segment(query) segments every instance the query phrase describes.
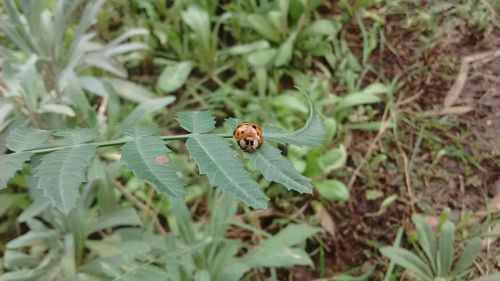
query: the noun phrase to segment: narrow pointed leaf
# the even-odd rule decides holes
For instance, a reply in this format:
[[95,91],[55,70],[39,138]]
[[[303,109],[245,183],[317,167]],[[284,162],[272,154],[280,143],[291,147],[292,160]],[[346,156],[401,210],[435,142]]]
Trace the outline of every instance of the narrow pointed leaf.
[[163,142],[160,137],[154,136],[148,136],[146,137],[139,137],[132,141],[127,142],[122,148],[122,160],[134,174],[138,178],[147,182],[154,186],[156,190],[178,198],[183,198],[185,194],[184,185],[177,175],[175,170],[169,161],[167,153],[170,151]]
[[481,250],[481,239],[476,237],[468,242],[463,251],[459,259],[455,264],[453,271],[454,274],[463,274],[473,263],[477,255]]
[[7,148],[13,151],[18,152],[24,151],[36,148],[40,146],[46,142],[50,136],[50,132],[27,127],[18,127],[11,131],[6,143]]
[[294,190],[301,193],[312,193],[312,187],[311,180],[308,178],[303,176],[295,170],[293,166],[286,158],[281,155],[281,151],[268,143],[263,143],[259,149],[252,153],[243,153],[243,156],[251,161],[253,167],[261,172],[265,179],[268,181],[276,182],[284,185],[289,190]]
[[427,222],[422,216],[418,215],[412,215],[412,219],[416,227],[419,245],[420,245],[427,257],[429,261],[432,268],[433,272],[437,272],[437,264],[436,245],[436,241],[434,233],[430,226]]
[[86,172],[96,154],[96,146],[90,145],[77,145],[59,150],[51,153],[43,157],[40,164],[35,169],[34,176],[39,178],[37,188],[44,190],[44,195],[50,200],[51,204],[67,215],[74,207],[79,196],[79,187],[81,183],[86,181]]
[[416,255],[409,251],[398,247],[383,247],[379,249],[383,255],[387,257],[393,262],[415,273],[420,279],[425,280],[432,280],[433,278],[431,277],[432,273],[430,269],[425,262]]
[[17,153],[5,155],[0,155],[0,189],[7,187],[8,180],[13,177],[17,171],[22,169],[23,165],[30,157],[32,153],[26,152],[21,153]]
[[201,174],[206,174],[211,184],[218,187],[225,192],[249,206],[260,209],[266,209],[268,199],[261,190],[259,185],[251,178],[249,174],[244,168],[241,162],[237,160],[233,150],[230,148],[230,144],[222,138],[214,135],[207,135],[195,134],[187,139],[187,146],[190,156],[197,164]]
[[133,124],[135,123],[147,115],[153,112],[164,108],[168,105],[175,101],[175,96],[167,96],[165,97],[152,99],[142,103],[137,107],[127,116],[123,122],[125,124]]
[[181,127],[190,132],[195,133],[206,133],[212,131],[215,127],[215,120],[212,114],[208,111],[184,111],[178,113],[176,118],[179,123]]
[[310,111],[310,115],[304,127],[294,132],[290,133],[286,133],[278,129],[268,129],[264,128],[263,137],[269,139],[274,140],[280,143],[285,143],[311,147],[321,144],[325,136],[325,131],[323,122],[320,116],[310,100],[309,96],[306,95],[307,99],[309,103]]
[[450,270],[451,264],[453,260],[453,247],[454,235],[455,227],[453,223],[447,221],[442,225],[439,246],[440,271],[440,276],[446,276]]

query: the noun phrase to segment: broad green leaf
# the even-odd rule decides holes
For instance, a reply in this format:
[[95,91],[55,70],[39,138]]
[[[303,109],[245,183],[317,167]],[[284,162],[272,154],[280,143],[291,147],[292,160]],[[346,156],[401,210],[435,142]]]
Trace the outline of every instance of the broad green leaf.
[[481,239],[476,237],[468,242],[463,251],[460,257],[456,263],[455,264],[453,269],[453,273],[459,275],[463,274],[473,263],[476,257],[481,250]]
[[184,185],[177,175],[175,170],[171,164],[167,154],[170,150],[166,146],[159,136],[148,136],[146,137],[138,137],[134,140],[127,142],[122,148],[122,159],[135,176],[153,185],[157,191],[179,198],[183,198],[185,194]]
[[290,133],[286,133],[277,129],[269,130],[264,129],[263,135],[265,140],[267,138],[276,141],[280,143],[285,143],[305,146],[309,147],[313,147],[318,145],[322,143],[325,137],[325,131],[323,122],[321,118],[312,103],[312,102],[307,94],[305,94],[309,103],[310,115],[304,127],[294,132]]
[[18,152],[29,150],[39,147],[47,141],[50,135],[49,131],[40,130],[27,127],[17,127],[11,131],[6,143],[7,148],[13,151]]
[[186,11],[181,12],[181,17],[184,23],[195,33],[195,37],[200,45],[202,51],[207,52],[211,47],[211,35],[212,37],[211,28],[211,24],[209,15],[207,11],[195,5],[190,5]]
[[255,152],[249,153],[243,153],[243,156],[251,161],[253,167],[261,172],[264,177],[267,181],[280,183],[285,186],[289,190],[294,190],[301,193],[311,193],[312,189],[311,180],[308,178],[303,176],[296,171],[291,163],[286,158],[281,155],[281,151],[268,143],[263,143]]
[[297,33],[293,32],[281,45],[278,50],[277,54],[275,58],[274,65],[278,67],[281,66],[288,64],[291,60],[293,56],[293,49],[296,37],[297,37]]
[[76,201],[80,195],[78,190],[81,183],[86,181],[86,171],[96,154],[96,146],[89,144],[84,145],[77,145],[59,150],[51,153],[43,157],[40,164],[34,170],[34,176],[40,179],[36,188],[43,189],[46,197],[50,200],[51,204],[62,212],[67,214],[75,207]]
[[96,138],[97,136],[97,132],[92,129],[85,128],[81,129],[72,129],[57,131],[52,134],[55,136],[64,137],[66,143],[71,144],[79,144],[87,142],[92,140]]
[[123,122],[123,124],[133,124],[139,121],[147,115],[153,112],[161,109],[174,102],[176,98],[173,96],[167,96],[165,97],[157,98],[146,101],[142,103],[137,107],[127,116]]
[[264,49],[260,49],[253,52],[247,55],[247,59],[248,63],[252,65],[254,67],[268,66],[275,57],[277,53],[277,50],[273,48],[266,48]]
[[276,96],[273,100],[273,104],[281,107],[297,111],[306,114],[308,113],[309,108],[307,104],[304,104],[302,99],[300,99],[296,92],[293,92],[289,91],[291,92],[286,92]]
[[315,183],[315,186],[320,195],[326,199],[333,201],[345,201],[349,199],[349,191],[343,182],[333,179],[327,179]]
[[427,257],[431,265],[433,272],[437,272],[436,240],[434,233],[431,227],[423,217],[419,215],[412,215],[412,219],[415,225],[419,244],[423,250]]
[[413,272],[422,280],[433,280],[432,275],[432,271],[425,262],[416,255],[409,251],[398,247],[383,247],[379,249],[383,255],[387,257],[393,262]]
[[16,153],[4,155],[0,155],[0,189],[7,187],[8,180],[13,177],[17,171],[22,170],[24,162],[30,159],[32,153],[26,152],[22,152],[20,153]]
[[225,192],[249,206],[260,209],[266,209],[268,199],[261,190],[259,185],[252,179],[241,163],[236,157],[233,150],[230,148],[230,144],[222,138],[214,135],[207,135],[195,134],[187,139],[187,146],[190,156],[197,164],[201,174],[206,174],[211,184],[218,187]]
[[177,113],[176,119],[180,124],[181,127],[190,132],[195,133],[206,133],[212,131],[215,127],[215,120],[212,114],[208,111],[185,111]]
[[339,31],[340,31],[342,27],[340,22],[335,20],[321,19],[315,21],[309,25],[303,30],[304,34],[313,35],[323,35],[328,36],[328,35],[332,36],[336,36]]
[[439,243],[439,255],[440,265],[439,263],[440,269],[440,276],[446,276],[451,268],[451,266],[453,259],[453,254],[454,248],[453,250],[454,235],[455,227],[453,223],[447,220],[441,227],[441,233]]
[[329,150],[329,151],[322,155],[318,158],[318,162],[319,166],[324,174],[327,174],[337,169],[342,168],[345,164],[347,160],[347,153],[345,148],[342,144],[339,148]]
[[189,61],[184,62],[180,62],[175,65],[165,67],[160,75],[158,79],[157,86],[163,91],[167,93],[173,92],[181,87],[186,81],[190,74],[193,67],[193,63]]

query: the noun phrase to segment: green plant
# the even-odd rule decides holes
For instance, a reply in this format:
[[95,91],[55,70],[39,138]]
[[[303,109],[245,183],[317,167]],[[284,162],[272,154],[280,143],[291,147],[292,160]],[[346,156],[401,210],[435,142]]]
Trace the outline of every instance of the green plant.
[[[19,11],[14,0],[5,0],[4,4],[8,19],[0,18],[0,27],[13,45],[0,45],[2,69],[1,76],[5,85],[1,92],[4,99],[3,103],[9,103],[16,106],[19,114],[26,115],[34,126],[41,128],[47,128],[47,122],[52,122],[51,127],[66,127],[57,119],[51,118],[50,114],[61,115],[71,119],[72,123],[93,126],[97,125],[96,115],[83,91],[84,90],[105,98],[110,94],[104,83],[108,83],[116,88],[116,92],[122,96],[134,99],[135,94],[131,96],[123,91],[123,85],[140,87],[130,82],[115,78],[96,78],[92,72],[96,69],[124,78],[128,75],[125,69],[116,59],[117,56],[148,48],[145,44],[138,42],[126,42],[133,36],[148,34],[144,29],[131,29],[104,45],[94,40],[96,33],[88,30],[94,25],[96,15],[104,1],[102,0],[92,1],[87,4],[76,27],[70,23],[80,5],[80,1],[74,0],[68,1],[58,0],[53,11],[45,6],[44,1],[21,1]],[[135,99],[141,101],[149,97],[144,96]]]
[[[415,249],[416,254],[408,250],[394,246],[380,248],[381,253],[388,258],[394,263],[414,273],[419,280],[426,281],[431,281],[462,280],[470,270],[470,268],[481,249],[481,239],[477,237],[470,239],[459,256],[454,263],[454,239],[455,225],[449,221],[444,222],[440,227],[440,230],[433,231],[428,222],[421,215],[413,215],[412,219],[415,225],[418,243],[419,247]],[[497,274],[489,276],[475,279],[476,280],[496,280],[500,278],[500,274]]]
[[[7,139],[7,147],[15,153],[0,156],[0,186],[5,187],[9,179],[32,157],[42,155],[38,165],[33,166],[33,175],[38,179],[37,188],[42,190],[53,206],[67,215],[73,208],[79,196],[78,187],[87,180],[86,172],[97,152],[97,148],[121,145],[122,161],[138,178],[151,184],[159,191],[175,198],[183,198],[185,194],[183,183],[177,175],[167,156],[170,151],[165,145],[164,141],[187,140],[186,145],[191,158],[195,161],[201,174],[206,174],[211,184],[220,188],[246,204],[255,208],[266,208],[268,199],[235,156],[234,152],[223,138],[231,135],[209,134],[215,127],[214,117],[208,112],[193,112],[179,113],[177,119],[182,127],[191,133],[184,135],[158,137],[158,130],[155,126],[143,127],[133,127],[126,124],[122,126],[123,139],[91,143],[98,135],[93,129],[84,129],[62,130],[53,132],[22,127],[14,129]],[[265,143],[255,153],[243,153],[243,156],[251,161],[255,169],[259,170],[267,180],[281,183],[290,189],[302,192],[312,192],[312,186],[309,179],[304,177],[295,171],[290,163],[271,145],[272,141],[308,146],[315,146],[322,142],[324,135],[323,123],[310,101],[310,116],[303,128],[293,133],[287,133],[276,128],[264,128]],[[50,137],[55,137],[59,146],[44,148],[38,148],[47,143]]]

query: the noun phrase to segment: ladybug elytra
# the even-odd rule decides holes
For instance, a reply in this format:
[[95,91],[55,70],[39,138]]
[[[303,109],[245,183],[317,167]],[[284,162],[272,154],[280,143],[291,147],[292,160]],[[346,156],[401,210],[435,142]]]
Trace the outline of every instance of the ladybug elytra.
[[244,151],[249,152],[255,151],[263,142],[262,131],[259,125],[255,123],[246,121],[248,122],[243,122],[238,125],[233,132],[233,136],[241,149]]

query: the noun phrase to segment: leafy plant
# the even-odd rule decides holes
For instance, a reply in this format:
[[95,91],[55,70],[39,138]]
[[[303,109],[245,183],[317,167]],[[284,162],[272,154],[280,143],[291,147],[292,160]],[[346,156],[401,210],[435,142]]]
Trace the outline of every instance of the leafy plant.
[[[79,129],[56,131],[46,131],[21,127],[13,130],[7,140],[7,147],[14,152],[0,157],[0,177],[4,188],[7,182],[32,156],[44,154],[34,169],[33,175],[38,179],[37,189],[41,189],[54,207],[67,214],[73,209],[79,196],[78,188],[82,182],[86,182],[86,172],[96,154],[97,148],[101,147],[121,145],[122,161],[137,177],[151,184],[158,191],[177,198],[184,198],[184,187],[169,160],[168,154],[170,150],[165,146],[164,141],[187,139],[186,146],[191,157],[197,165],[201,174],[206,174],[211,184],[218,187],[249,206],[256,208],[266,208],[268,199],[244,167],[235,157],[235,153],[224,138],[232,135],[209,134],[215,129],[213,117],[209,112],[179,112],[177,119],[183,128],[189,131],[187,135],[158,137],[158,130],[154,127],[133,127],[126,125],[122,126],[124,137],[117,140],[101,142],[90,142],[98,136],[93,129]],[[267,180],[280,183],[292,190],[311,193],[312,187],[309,180],[297,173],[277,149],[272,147],[271,142],[292,143],[297,145],[312,146],[320,144],[324,137],[323,122],[309,100],[311,112],[308,120],[303,128],[293,133],[286,133],[277,129],[268,129],[264,131],[265,144],[253,154],[242,153],[245,157],[251,161],[255,169],[261,171]],[[37,148],[48,142],[49,137],[55,137],[63,146]]]
[[55,127],[61,127],[60,122],[56,122],[45,115],[49,113],[75,118],[79,115],[83,117],[79,122],[92,126],[96,125],[96,115],[82,91],[85,90],[104,98],[110,93],[106,89],[105,82],[115,87],[117,93],[127,97],[122,89],[124,83],[128,85],[133,83],[114,78],[95,78],[90,71],[96,68],[124,79],[127,75],[125,68],[116,60],[117,56],[148,48],[145,44],[137,42],[126,42],[133,36],[148,34],[144,29],[131,29],[106,44],[101,44],[94,40],[95,32],[89,31],[95,21],[96,15],[104,1],[100,0],[92,1],[87,4],[76,27],[72,28],[71,21],[80,5],[78,0],[60,0],[56,2],[54,11],[45,8],[44,1],[20,1],[20,11],[13,0],[3,0],[8,19],[0,19],[0,27],[14,46],[6,45],[0,46],[2,69],[1,73],[5,82],[5,88],[1,94],[24,115],[28,116],[33,125],[40,128],[47,127],[46,122],[55,122]]
[[[417,254],[402,248],[393,246],[380,248],[381,253],[388,258],[394,263],[413,272],[421,281],[454,280],[462,280],[468,272],[481,248],[481,239],[477,237],[468,241],[459,257],[454,260],[454,239],[455,225],[449,221],[444,222],[441,226],[439,231],[434,232],[428,222],[421,215],[413,215],[412,219],[415,225],[419,247],[416,250]],[[478,280],[493,280],[500,277],[497,273],[496,275],[475,279]]]

